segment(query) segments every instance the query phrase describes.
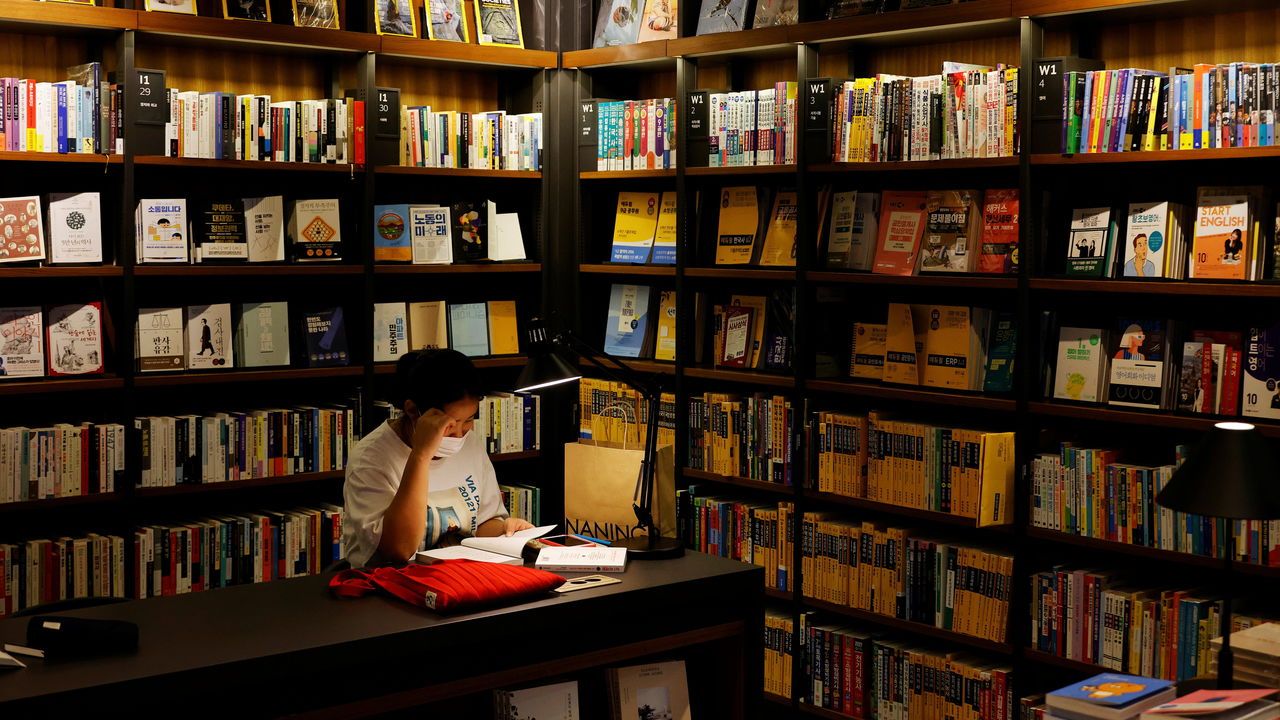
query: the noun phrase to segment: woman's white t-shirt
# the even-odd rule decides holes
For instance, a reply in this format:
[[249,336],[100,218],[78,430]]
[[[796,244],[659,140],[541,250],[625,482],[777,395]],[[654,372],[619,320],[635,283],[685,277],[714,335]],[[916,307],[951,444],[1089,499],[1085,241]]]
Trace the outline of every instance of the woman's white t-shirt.
[[[343,543],[346,557],[354,567],[363,567],[374,554],[380,542],[383,528],[383,515],[395,496],[411,451],[388,423],[384,423],[358,443],[352,452],[345,474],[344,494]],[[434,459],[430,464],[427,530],[423,545],[430,548],[448,529],[457,528],[464,536],[473,535],[479,525],[493,518],[507,516],[493,467],[484,448],[484,437],[473,430],[466,438],[461,450],[452,457]]]

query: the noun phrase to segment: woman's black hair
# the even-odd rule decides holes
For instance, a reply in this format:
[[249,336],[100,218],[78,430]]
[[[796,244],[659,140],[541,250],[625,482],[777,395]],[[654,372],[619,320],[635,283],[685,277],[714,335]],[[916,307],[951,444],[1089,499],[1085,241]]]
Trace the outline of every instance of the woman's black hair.
[[398,407],[402,408],[407,400],[412,400],[421,413],[429,409],[443,409],[445,405],[466,398],[481,400],[484,396],[479,371],[468,357],[458,351],[450,349],[427,349],[411,351],[401,356],[397,362],[393,402]]

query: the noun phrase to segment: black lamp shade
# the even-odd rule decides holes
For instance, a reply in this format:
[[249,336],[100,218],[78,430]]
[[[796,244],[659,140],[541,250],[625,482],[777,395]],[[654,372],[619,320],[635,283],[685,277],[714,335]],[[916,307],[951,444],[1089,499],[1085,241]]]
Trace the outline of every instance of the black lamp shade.
[[521,372],[516,384],[517,392],[530,392],[555,385],[580,379],[582,374],[552,348],[545,351],[532,353],[527,364]]
[[1218,518],[1263,520],[1280,518],[1280,466],[1267,442],[1253,426],[1246,423],[1230,422],[1218,424],[1204,437],[1175,472],[1166,486],[1156,497],[1156,503],[1172,510]]

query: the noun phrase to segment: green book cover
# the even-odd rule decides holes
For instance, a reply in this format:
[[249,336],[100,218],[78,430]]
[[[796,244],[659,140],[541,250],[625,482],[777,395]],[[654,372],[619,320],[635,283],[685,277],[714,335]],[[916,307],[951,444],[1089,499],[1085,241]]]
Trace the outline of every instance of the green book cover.
[[1111,209],[1106,207],[1080,208],[1073,210],[1068,240],[1066,264],[1066,275],[1071,276],[1083,276],[1104,277],[1109,275],[1107,259],[1112,256],[1112,244],[1115,230]]
[[1013,378],[1012,374],[1016,350],[1017,326],[1012,313],[999,313],[993,323],[987,349],[987,360],[983,391],[990,393],[1005,393],[1012,392]]

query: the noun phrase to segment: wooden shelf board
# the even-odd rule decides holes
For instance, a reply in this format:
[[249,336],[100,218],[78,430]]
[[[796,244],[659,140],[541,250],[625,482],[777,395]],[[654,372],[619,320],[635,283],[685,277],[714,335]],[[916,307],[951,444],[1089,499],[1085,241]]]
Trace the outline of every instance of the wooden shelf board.
[[0,503],[0,515],[11,514],[24,514],[30,512],[49,511],[58,510],[68,507],[90,505],[113,502],[121,498],[118,493],[113,492],[74,496],[4,503]]
[[1140,152],[1061,154],[1035,154],[1031,156],[1031,164],[1039,166],[1056,165],[1092,165],[1135,164],[1159,162],[1194,162],[1253,159],[1274,159],[1280,156],[1280,146],[1267,146],[1265,147],[1218,148],[1195,150],[1175,150]]
[[567,69],[584,69],[604,67],[642,66],[648,69],[655,65],[670,65],[674,68],[674,57],[669,54],[669,40],[655,40],[621,46],[568,51],[561,54],[561,66]]
[[0,27],[19,28],[26,26],[39,26],[38,31],[43,33],[56,32],[112,31],[137,29],[139,12],[132,10],[71,4],[36,4],[28,0],[0,0]]
[[309,368],[241,369],[222,371],[139,374],[134,381],[137,387],[164,387],[206,384],[230,384],[260,382],[269,382],[358,376],[363,374],[363,366],[352,366]]
[[1038,401],[1029,403],[1029,411],[1033,414],[1084,420],[1198,431],[1208,431],[1215,423],[1227,421],[1242,421],[1254,423],[1261,434],[1271,437],[1280,437],[1280,424],[1260,421],[1254,418],[1230,418],[1215,416],[1174,415],[1164,411],[1123,410],[1102,405],[1072,404],[1061,402]]
[[374,167],[374,173],[382,175],[412,175],[463,178],[476,178],[522,180],[542,180],[542,171],[505,170],[470,168],[447,168],[389,165]]
[[134,268],[135,275],[154,277],[224,277],[247,276],[308,276],[359,275],[363,273],[364,267],[357,265],[330,262],[322,263],[269,264],[263,263],[224,265],[185,265],[181,264],[167,265],[139,265]]
[[794,377],[787,375],[778,375],[753,371],[704,368],[691,368],[685,368],[685,376],[693,378],[753,384],[781,388],[792,388],[795,384]]
[[779,55],[789,52],[794,58],[795,51],[794,42],[791,37],[794,33],[794,26],[771,27],[684,37],[668,41],[667,52],[674,57],[688,57],[693,58],[732,54],[736,57],[746,56],[757,57]]
[[763,699],[767,702],[788,707],[792,704],[790,699],[776,694],[765,691],[763,694]]
[[883,514],[927,521],[934,524],[999,533],[1012,533],[1012,526],[1003,525],[978,528],[976,519],[936,511],[907,507],[860,498],[850,497],[833,493],[821,492],[805,489],[802,496],[808,500],[866,510]]
[[803,702],[797,705],[801,713],[831,720],[853,720],[852,716],[832,710],[818,707]]
[[682,468],[681,473],[687,479],[728,485],[788,497],[794,495],[794,490],[792,486],[740,477],[722,475],[715,473],[686,468]]
[[794,174],[797,170],[795,164],[785,164],[781,165],[764,165],[717,167],[688,167],[685,171],[687,176],[711,177],[753,175]]
[[0,396],[7,395],[42,394],[46,393],[115,390],[123,387],[123,378],[111,375],[84,377],[57,377],[35,378],[27,380],[0,380]]
[[934,172],[948,170],[970,170],[1004,168],[1011,169],[1019,166],[1019,158],[1015,156],[992,158],[966,158],[924,161],[870,162],[851,162],[818,164],[810,167],[810,172],[824,174],[830,173],[903,172],[925,171]]
[[[671,362],[642,359],[620,358],[628,367],[639,372],[653,374],[674,375],[676,371],[675,365]],[[597,370],[596,366],[584,359],[579,359],[579,365],[587,371]]]
[[840,43],[844,41],[884,37],[893,41],[894,36],[909,35],[941,36],[944,28],[969,28],[989,26],[995,31],[1006,27],[1016,32],[1018,15],[1013,14],[1010,0],[974,0],[970,2],[935,7],[904,10],[851,17],[832,21],[804,23],[790,27],[789,38],[792,42],[816,44]]
[[379,36],[368,33],[301,27],[278,23],[266,23],[211,17],[137,11],[137,29],[141,32],[177,38],[184,42],[257,46],[282,49],[292,52],[303,49],[315,52],[339,54],[375,52],[380,49]]
[[583,181],[612,180],[632,180],[650,178],[676,178],[676,168],[665,168],[663,169],[650,169],[619,171],[579,171],[579,179]]
[[[1039,527],[1029,526],[1026,531],[1029,537],[1053,543],[1091,549],[1099,552],[1122,554],[1149,560],[1156,560],[1173,564],[1221,570],[1224,564],[1221,558],[1198,555],[1081,536]],[[1280,567],[1275,567],[1237,561],[1232,563],[1232,572],[1271,578],[1280,578]]]
[[541,450],[533,450],[529,451],[525,451],[505,453],[491,453],[489,457],[491,461],[496,463],[505,462],[512,462],[539,458],[541,455]]
[[791,602],[793,599],[793,592],[781,590],[775,588],[765,587],[763,590],[765,597],[774,600],[784,602]]
[[346,164],[312,163],[214,159],[159,156],[144,156],[135,157],[135,163],[140,166],[217,170],[238,170],[333,173],[350,175],[364,172],[362,167]]
[[443,265],[382,264],[374,266],[374,274],[379,275],[455,274],[526,273],[534,273],[542,271],[541,263],[519,262],[509,263],[467,263]]
[[858,609],[847,607],[810,598],[804,598],[804,604],[811,608],[873,624],[891,628],[922,636],[937,638],[956,644],[964,645],[990,653],[1011,657],[1015,652],[1013,645],[1006,642],[1002,643],[939,628],[921,623],[913,622]]
[[1272,298],[1280,297],[1280,282],[1224,282],[1202,281],[1145,280],[1098,279],[1078,278],[1034,278],[1029,281],[1031,289],[1045,291],[1090,293],[1176,295],[1222,297]]
[[304,484],[342,479],[345,474],[343,470],[333,470],[235,481],[180,485],[168,487],[153,487],[137,488],[136,495],[140,498],[152,498],[182,495],[221,493],[270,487]]
[[685,269],[685,276],[695,278],[783,281],[795,281],[797,274],[795,268],[776,269],[751,266],[735,266],[733,267],[693,267]]
[[599,263],[601,264],[580,264],[579,272],[585,274],[674,277],[676,273],[676,266],[666,265],[645,265]]
[[[521,367],[527,364],[527,358],[523,355],[515,355],[513,356],[502,356],[471,358],[473,364],[478,368],[482,369],[512,367]],[[394,374],[396,366],[395,362],[379,362],[374,365],[374,374]]]
[[554,69],[559,65],[557,52],[539,50],[486,46],[475,43],[463,43],[391,36],[381,36],[378,50],[384,55],[440,63],[528,69]]
[[[122,162],[122,156],[113,154],[107,155],[83,153],[56,153],[9,151],[0,151],[0,162],[49,163],[63,163],[119,167]],[[3,20],[0,20],[0,27],[3,27]],[[53,7],[47,4],[41,7]]]
[[1012,290],[1017,288],[1018,280],[1016,276],[977,275],[961,274],[935,274],[903,276],[878,274],[856,271],[827,270],[829,271],[810,271],[805,275],[808,281],[820,283],[862,285],[887,285],[909,287],[933,287]]
[[1043,665],[1050,665],[1088,675],[1094,675],[1099,673],[1116,671],[1093,664],[1057,656],[1049,653],[1030,648],[1022,648],[1021,653],[1022,659]]
[[809,380],[806,387],[811,390],[874,398],[882,398],[902,401],[965,407],[1006,412],[1016,411],[1016,401],[1012,398],[986,395],[956,391],[934,390],[910,386],[898,386],[846,380]]
[[62,278],[110,277],[122,277],[123,269],[116,265],[58,266],[10,266],[0,265],[0,278],[12,279],[27,278],[33,279]]

